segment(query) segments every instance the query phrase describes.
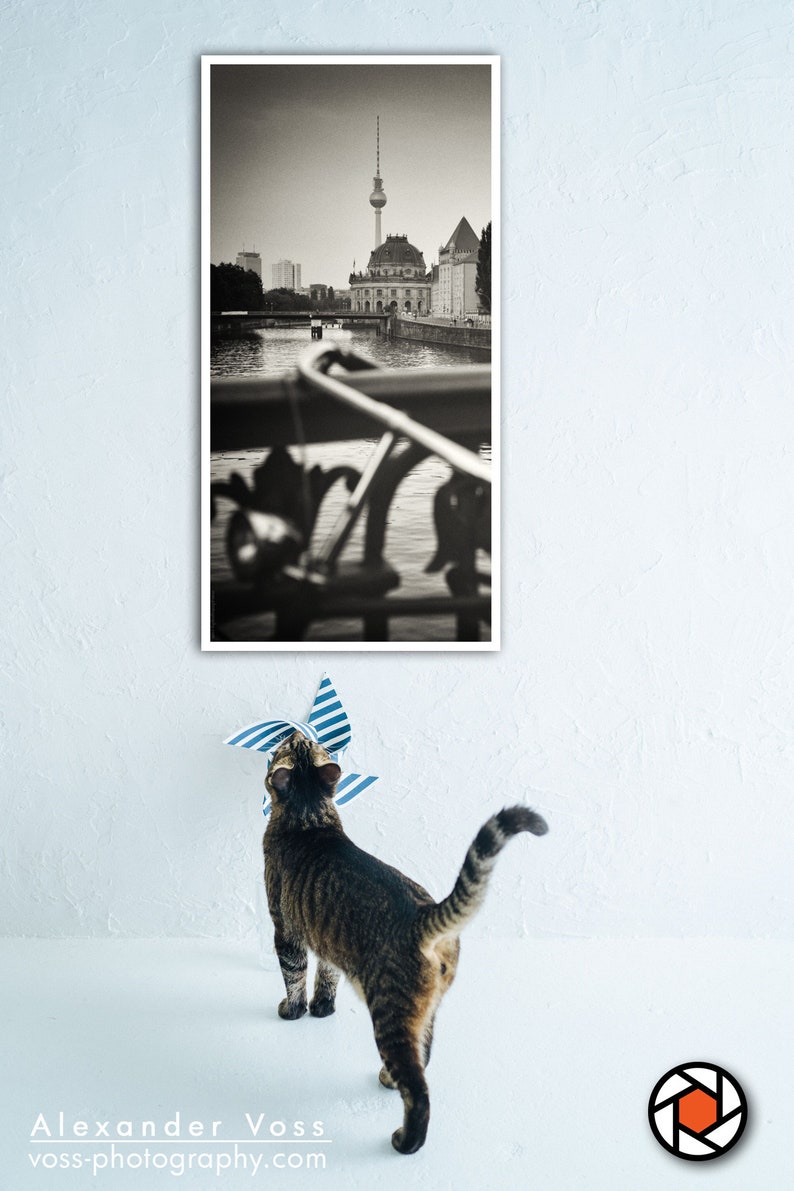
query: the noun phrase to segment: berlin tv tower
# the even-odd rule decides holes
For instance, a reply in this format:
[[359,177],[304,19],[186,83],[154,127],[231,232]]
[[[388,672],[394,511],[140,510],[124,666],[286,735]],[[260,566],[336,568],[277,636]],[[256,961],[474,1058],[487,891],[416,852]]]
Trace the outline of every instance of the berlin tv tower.
[[375,249],[382,244],[381,223],[381,210],[386,205],[387,197],[384,192],[382,180],[380,176],[379,159],[379,116],[377,116],[376,133],[376,175],[373,180],[374,189],[370,196],[369,201],[375,211]]

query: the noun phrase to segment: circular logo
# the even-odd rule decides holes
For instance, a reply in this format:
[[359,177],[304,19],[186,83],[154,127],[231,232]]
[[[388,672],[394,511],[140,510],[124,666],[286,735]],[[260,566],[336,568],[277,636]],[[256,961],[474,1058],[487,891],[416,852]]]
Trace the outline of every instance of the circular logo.
[[657,1083],[651,1095],[648,1108],[651,1131],[662,1146],[677,1157],[691,1161],[706,1161],[724,1154],[738,1142],[746,1126],[748,1110],[746,1097],[739,1083],[728,1071],[711,1063],[695,1062],[670,1069]]

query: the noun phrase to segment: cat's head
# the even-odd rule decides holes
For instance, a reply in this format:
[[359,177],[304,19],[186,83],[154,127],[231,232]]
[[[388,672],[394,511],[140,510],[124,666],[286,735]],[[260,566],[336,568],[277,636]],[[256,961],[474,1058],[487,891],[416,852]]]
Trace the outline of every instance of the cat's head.
[[272,798],[273,811],[288,809],[299,815],[333,806],[332,801],[341,772],[339,765],[335,763],[322,745],[306,738],[300,731],[296,731],[276,748],[265,779],[265,784]]

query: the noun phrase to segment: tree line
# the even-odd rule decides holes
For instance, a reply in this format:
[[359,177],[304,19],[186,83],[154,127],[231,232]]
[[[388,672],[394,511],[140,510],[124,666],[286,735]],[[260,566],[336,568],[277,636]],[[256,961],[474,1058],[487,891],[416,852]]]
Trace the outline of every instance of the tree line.
[[212,311],[233,310],[266,311],[270,310],[285,311],[311,308],[332,309],[338,304],[333,288],[329,286],[327,298],[319,301],[313,300],[308,295],[282,288],[263,290],[261,278],[252,270],[245,270],[236,264],[222,263],[217,265],[211,264],[210,301]]
[[491,221],[482,231],[479,248],[476,273],[475,288],[481,307],[485,312],[490,313],[491,306]]

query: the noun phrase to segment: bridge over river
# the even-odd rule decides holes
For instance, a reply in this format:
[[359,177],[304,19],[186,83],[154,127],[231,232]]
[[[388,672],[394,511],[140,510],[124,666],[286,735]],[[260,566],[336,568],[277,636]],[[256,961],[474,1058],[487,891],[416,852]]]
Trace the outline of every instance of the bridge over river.
[[393,312],[361,312],[326,310],[274,310],[272,311],[212,311],[211,316],[211,328],[213,332],[237,329],[241,330],[280,324],[307,325],[312,318],[322,320],[324,324],[333,321],[337,323],[376,323],[384,331]]

